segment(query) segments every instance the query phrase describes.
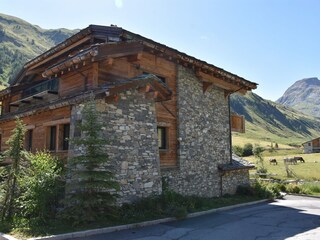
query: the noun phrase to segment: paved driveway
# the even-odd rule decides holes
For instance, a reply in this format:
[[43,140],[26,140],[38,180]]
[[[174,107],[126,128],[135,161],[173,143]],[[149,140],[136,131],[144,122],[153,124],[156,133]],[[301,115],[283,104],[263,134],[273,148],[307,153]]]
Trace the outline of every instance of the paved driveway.
[[286,196],[284,200],[278,200],[274,202],[239,208],[223,212],[206,215],[199,217],[178,221],[141,228],[93,236],[80,239],[93,240],[163,240],[171,240],[175,239],[184,240],[203,240],[207,239],[228,240],[270,240],[281,239],[320,240],[320,199],[294,196]]

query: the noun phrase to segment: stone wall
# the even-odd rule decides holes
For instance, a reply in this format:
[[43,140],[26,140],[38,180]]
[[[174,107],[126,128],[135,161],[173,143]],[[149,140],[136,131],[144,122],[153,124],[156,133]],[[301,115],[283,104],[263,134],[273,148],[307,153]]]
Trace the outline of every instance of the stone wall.
[[[101,114],[101,121],[105,126],[101,132],[104,137],[109,140],[109,145],[105,147],[111,161],[111,165],[115,172],[115,176],[121,187],[119,203],[132,202],[139,198],[147,197],[153,194],[160,194],[162,189],[162,185],[160,173],[160,164],[157,137],[156,115],[155,110],[155,103],[153,99],[146,99],[144,94],[139,93],[135,91],[129,91],[120,94],[118,102],[107,103],[103,100],[97,100],[97,109]],[[71,115],[71,136],[73,136],[74,130],[74,126],[77,120],[81,119],[80,105],[73,107]],[[72,154],[81,154],[81,149],[70,146]]]
[[203,93],[202,83],[196,77],[193,70],[178,66],[177,79],[178,132],[179,147],[178,152],[178,169],[162,169],[162,174],[168,183],[169,187],[175,191],[185,195],[196,195],[210,197],[221,195],[221,182],[220,173],[218,170],[218,164],[227,164],[230,160],[229,123],[228,100],[224,95],[224,90],[214,87]]
[[243,169],[241,170],[236,170],[227,172],[226,171],[222,177],[222,195],[227,194],[235,194],[238,186],[245,186],[250,185],[249,173],[248,169]]

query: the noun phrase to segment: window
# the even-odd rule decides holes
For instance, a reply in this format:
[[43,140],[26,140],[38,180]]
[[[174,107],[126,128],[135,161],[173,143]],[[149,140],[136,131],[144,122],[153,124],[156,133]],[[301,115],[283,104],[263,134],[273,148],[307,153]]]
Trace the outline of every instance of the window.
[[70,129],[70,124],[64,124],[63,127],[63,133],[62,146],[62,150],[68,150],[69,146],[69,141],[68,141]]
[[165,127],[157,127],[158,141],[158,146],[160,150],[163,150],[167,149],[167,128]]
[[55,151],[56,149],[56,126],[51,126],[50,129],[49,144],[49,150],[51,151]]
[[33,131],[34,130],[31,129],[27,130],[25,137],[25,149],[28,151],[32,151],[32,143],[33,135]]

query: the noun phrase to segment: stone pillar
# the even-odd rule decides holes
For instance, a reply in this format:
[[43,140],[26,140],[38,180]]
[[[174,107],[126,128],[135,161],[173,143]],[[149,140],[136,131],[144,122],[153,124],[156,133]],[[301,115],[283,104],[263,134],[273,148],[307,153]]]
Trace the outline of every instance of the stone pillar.
[[[101,121],[104,125],[101,134],[110,142],[106,147],[106,151],[111,161],[111,165],[115,172],[115,178],[120,183],[121,189],[118,193],[120,195],[118,203],[132,202],[140,198],[147,197],[154,194],[160,194],[162,190],[162,185],[160,173],[160,163],[158,146],[157,141],[157,131],[155,105],[154,100],[145,98],[145,94],[134,90],[119,94],[118,102],[106,103],[103,99],[97,100],[97,109],[101,114]],[[77,120],[81,118],[81,113],[79,105],[73,107],[71,117],[71,137],[74,133],[74,127]],[[73,150],[73,154],[81,154],[81,149],[75,149],[73,145],[69,147]]]

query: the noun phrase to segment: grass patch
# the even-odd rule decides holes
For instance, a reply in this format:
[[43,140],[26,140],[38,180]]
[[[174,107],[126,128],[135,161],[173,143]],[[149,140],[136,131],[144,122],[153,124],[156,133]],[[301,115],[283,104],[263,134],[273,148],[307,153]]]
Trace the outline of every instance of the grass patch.
[[314,195],[320,196],[320,182],[312,182],[314,183],[309,182],[311,183],[306,183],[302,184],[302,186],[306,191],[308,193]]
[[80,226],[74,227],[69,224],[64,223],[58,219],[53,219],[41,225],[37,224],[35,226],[24,224],[23,219],[15,219],[14,224],[0,223],[0,227],[1,231],[11,234],[21,239],[25,239],[31,237],[58,234],[99,228],[133,223],[170,217],[175,217],[179,219],[185,218],[189,212],[190,213],[223,207],[258,200],[272,196],[272,194],[265,187],[257,185],[240,190],[236,195],[230,196],[226,196],[219,198],[202,198],[194,196],[183,196],[174,192],[168,191],[161,195],[147,198],[133,204],[128,204],[118,208],[114,208],[115,212],[114,216],[110,218],[102,217],[94,222]]

